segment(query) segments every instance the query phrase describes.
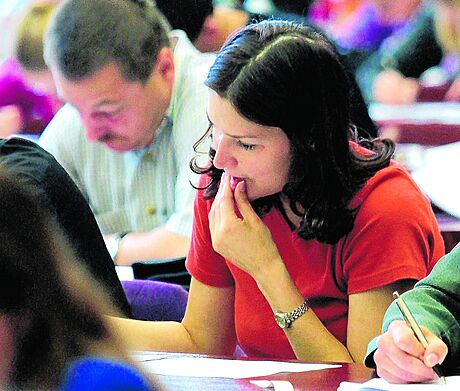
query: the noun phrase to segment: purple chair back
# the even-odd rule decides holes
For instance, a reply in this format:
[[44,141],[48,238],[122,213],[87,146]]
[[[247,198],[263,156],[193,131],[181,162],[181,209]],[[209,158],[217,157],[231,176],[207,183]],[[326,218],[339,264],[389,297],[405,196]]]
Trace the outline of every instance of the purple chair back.
[[179,285],[157,281],[147,280],[133,280],[131,281],[122,281],[122,285],[132,310],[132,318],[140,320],[169,321],[181,321],[184,315],[188,297],[188,293],[184,288]]
[[[131,308],[133,318],[140,320],[167,321],[181,321],[184,315],[188,297],[188,291],[179,285],[170,283],[148,280],[134,280],[130,281],[121,281],[124,290]],[[246,355],[238,344],[233,355],[237,357],[245,357]]]

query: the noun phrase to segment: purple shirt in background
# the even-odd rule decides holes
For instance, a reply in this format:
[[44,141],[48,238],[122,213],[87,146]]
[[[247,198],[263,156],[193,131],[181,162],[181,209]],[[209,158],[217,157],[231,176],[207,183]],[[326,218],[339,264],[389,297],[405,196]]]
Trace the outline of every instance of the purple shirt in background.
[[15,105],[20,109],[23,125],[22,133],[31,134],[41,134],[54,115],[57,109],[55,99],[41,92],[26,85],[18,64],[15,59],[6,59],[0,66],[0,107]]
[[376,10],[370,5],[363,4],[358,8],[354,14],[349,17],[346,25],[340,33],[337,39],[337,43],[342,47],[346,49],[357,49],[373,51],[378,49],[383,40],[387,38],[397,30],[402,27],[403,23],[397,24],[388,24],[380,22]]
[[336,24],[333,21],[331,26],[328,25],[332,22],[328,20],[330,11],[328,8],[328,1],[317,1],[312,4],[309,13],[309,19],[319,26],[321,26],[330,33],[339,47],[346,50],[362,50],[371,52],[378,49],[383,40],[392,34],[401,27],[405,23],[391,24],[385,23],[380,21],[376,9],[370,4],[362,3],[354,11],[349,13],[346,17],[339,18],[340,22]]

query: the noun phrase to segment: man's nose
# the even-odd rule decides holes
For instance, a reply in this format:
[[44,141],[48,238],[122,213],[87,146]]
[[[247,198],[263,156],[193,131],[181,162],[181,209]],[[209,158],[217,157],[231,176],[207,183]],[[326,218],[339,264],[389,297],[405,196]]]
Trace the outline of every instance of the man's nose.
[[101,120],[95,118],[90,115],[81,115],[83,125],[85,129],[87,139],[91,142],[98,141],[101,137],[105,135],[106,131],[106,127]]

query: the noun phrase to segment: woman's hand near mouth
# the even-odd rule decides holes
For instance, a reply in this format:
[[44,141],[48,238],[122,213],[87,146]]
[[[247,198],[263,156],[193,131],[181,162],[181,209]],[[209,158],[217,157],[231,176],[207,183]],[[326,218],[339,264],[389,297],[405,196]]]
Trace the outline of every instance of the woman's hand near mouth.
[[[247,197],[245,180],[237,181],[234,193],[231,188],[231,177],[225,172],[222,176],[220,185],[209,214],[210,231],[214,250],[231,262],[257,279],[266,270],[267,262],[283,262],[267,227],[253,209]],[[235,210],[236,205],[241,217],[238,216]]]

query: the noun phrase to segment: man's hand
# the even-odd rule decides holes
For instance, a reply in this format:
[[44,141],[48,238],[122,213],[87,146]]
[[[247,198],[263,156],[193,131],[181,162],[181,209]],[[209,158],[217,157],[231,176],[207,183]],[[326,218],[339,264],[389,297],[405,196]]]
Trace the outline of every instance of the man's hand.
[[417,339],[410,327],[403,321],[398,320],[392,322],[387,331],[378,338],[377,343],[378,348],[374,354],[374,360],[377,366],[377,374],[392,383],[399,383],[422,382],[432,380],[438,378],[432,368],[433,366],[442,362],[446,357],[448,350],[444,342],[427,329],[422,326],[422,330],[426,337],[429,344],[425,350],[422,345]]
[[13,134],[21,133],[23,124],[21,113],[19,107],[15,105],[6,106],[0,107],[0,137],[7,137]]
[[[159,226],[150,231],[144,232],[131,232],[125,236],[119,241],[115,261],[116,265],[130,265],[135,262],[141,260],[152,260],[157,259],[182,257],[186,256],[190,245],[190,237],[180,235],[170,231],[164,226]],[[112,236],[112,234],[104,235],[105,241]]]
[[445,98],[443,98],[447,101],[453,101],[457,102],[460,101],[460,79],[459,77],[454,80],[446,93]]
[[373,93],[375,101],[385,104],[411,104],[416,102],[419,89],[419,84],[417,80],[412,78],[406,78],[398,72],[393,70],[387,70],[380,73],[375,79],[373,87]]

